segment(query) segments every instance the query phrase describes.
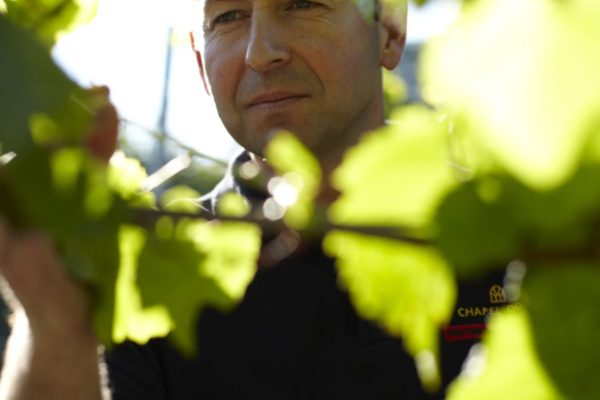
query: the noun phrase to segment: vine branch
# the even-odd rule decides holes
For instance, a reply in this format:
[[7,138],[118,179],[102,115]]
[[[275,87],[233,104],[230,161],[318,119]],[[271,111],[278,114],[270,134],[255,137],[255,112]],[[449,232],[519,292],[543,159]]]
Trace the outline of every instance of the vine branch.
[[[238,222],[257,224],[265,233],[278,233],[290,228],[281,220],[271,220],[249,216],[240,217],[223,215],[215,215],[205,210],[200,208],[197,213],[183,212],[176,212],[163,210],[147,209],[133,209],[134,217],[134,222],[147,227],[152,224],[162,217],[170,217],[176,219],[203,219],[211,221]],[[411,236],[405,232],[409,231],[399,227],[376,226],[337,224],[326,222],[320,225],[319,233],[335,230],[372,236],[384,239],[394,240],[419,245],[427,245],[432,244],[428,240]]]
[[174,144],[184,150],[192,156],[207,160],[219,165],[226,167],[228,164],[227,162],[217,158],[204,153],[200,152],[192,147],[185,144],[179,140],[172,136],[164,132],[157,131],[149,128],[141,124],[131,120],[124,118],[120,118],[121,122],[138,127],[153,138],[159,141],[164,141],[166,140]]

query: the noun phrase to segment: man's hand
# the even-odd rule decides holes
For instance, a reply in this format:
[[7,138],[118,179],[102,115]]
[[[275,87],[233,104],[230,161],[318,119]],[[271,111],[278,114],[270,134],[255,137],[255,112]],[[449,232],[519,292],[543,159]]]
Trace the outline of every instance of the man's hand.
[[101,399],[104,385],[100,373],[97,341],[91,329],[89,299],[85,290],[69,277],[66,268],[62,265],[49,237],[40,232],[32,231],[21,233],[10,232],[4,227],[0,227],[0,270],[4,294],[14,311],[13,330],[9,339],[2,378],[0,382],[0,399]]
[[60,262],[50,238],[41,232],[29,231],[22,233],[10,232],[5,228],[0,230],[0,271],[5,280],[5,296],[14,310],[22,309],[26,314],[32,333],[41,335],[33,338],[39,341],[70,339],[74,337],[83,337],[92,338],[93,334],[90,327],[89,300],[85,290],[72,280],[68,275],[67,269]]

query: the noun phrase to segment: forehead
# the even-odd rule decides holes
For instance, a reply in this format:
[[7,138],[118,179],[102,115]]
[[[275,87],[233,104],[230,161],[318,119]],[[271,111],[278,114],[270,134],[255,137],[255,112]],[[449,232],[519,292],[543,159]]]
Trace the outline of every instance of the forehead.
[[[390,14],[393,18],[401,21],[405,21],[408,7],[408,0],[328,0],[332,2],[351,2],[356,4],[359,9],[371,8],[369,6],[374,3],[380,6],[382,10],[382,12]],[[258,0],[196,0],[201,6],[203,13],[203,19],[205,15],[207,8],[214,4],[243,3],[254,3]],[[288,2],[294,0],[260,0],[263,1],[275,3],[282,2]]]

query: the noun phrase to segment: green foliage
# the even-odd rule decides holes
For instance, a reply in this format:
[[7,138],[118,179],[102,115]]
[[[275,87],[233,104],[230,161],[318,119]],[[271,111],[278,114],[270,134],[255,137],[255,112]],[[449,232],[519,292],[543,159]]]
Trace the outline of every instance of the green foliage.
[[530,314],[532,336],[535,341],[535,348],[549,376],[567,399],[592,399],[600,397],[600,348],[597,342],[597,334],[600,330],[600,317],[598,313],[600,276],[598,261],[571,261],[567,263],[555,262],[547,262],[534,265],[524,284],[524,303]]
[[[381,225],[392,227],[398,233],[419,240],[428,239],[447,263],[464,276],[503,266],[517,258],[531,264],[533,276],[523,290],[525,302],[536,300],[535,306],[497,317],[486,343],[488,359],[484,373],[476,378],[462,377],[450,395],[451,399],[492,398],[500,393],[503,398],[559,398],[553,384],[571,398],[596,398],[595,353],[589,351],[596,321],[583,303],[560,287],[582,288],[582,275],[575,270],[580,258],[595,253],[599,197],[598,145],[600,98],[599,55],[596,49],[600,34],[600,7],[593,1],[556,2],[540,0],[528,2],[485,0],[465,3],[463,14],[451,31],[428,45],[420,66],[425,96],[439,111],[409,107],[395,113],[391,125],[369,136],[347,154],[341,167],[333,174],[333,184],[342,194],[329,210],[329,217],[336,224]],[[387,312],[394,315],[385,290],[368,298],[373,261],[352,269],[339,259],[340,276],[361,313],[389,327]],[[369,247],[364,243],[348,242],[331,251],[332,241],[328,241],[329,250],[338,257],[345,251],[358,255]],[[539,256],[564,260],[555,277],[536,261]],[[591,289],[596,280],[588,275],[589,296],[581,296],[586,304],[599,304]],[[573,322],[567,330],[555,311],[563,309]],[[407,341],[415,330],[398,332]],[[356,274],[349,284],[348,269]],[[382,309],[374,307],[380,299]],[[529,333],[529,319],[534,333]]]
[[439,115],[421,106],[411,106],[401,109],[394,115],[391,123],[388,127],[364,137],[360,145],[348,151],[341,166],[335,171],[332,180],[333,184],[342,194],[329,210],[329,216],[335,223],[374,225],[396,225],[414,228],[427,228],[430,224],[436,208],[443,197],[455,184],[453,173],[447,162],[447,127],[439,122]]
[[4,116],[0,120],[0,130],[5,151],[10,150],[20,153],[26,148],[30,148],[35,138],[45,144],[79,141],[87,126],[92,108],[84,91],[67,78],[53,63],[48,52],[31,34],[16,26],[0,14],[0,48],[2,48],[2,61],[0,65],[0,85],[3,89],[0,93],[0,108]]
[[385,69],[383,69],[383,80],[384,96],[385,112],[386,118],[389,118],[392,111],[405,103],[408,95],[408,89],[405,82],[397,75],[393,72]]
[[152,306],[143,306],[140,290],[137,284],[138,266],[139,256],[146,242],[147,232],[140,227],[123,225],[119,232],[119,240],[120,260],[118,276],[116,282],[114,326],[112,334],[113,340],[118,343],[128,339],[143,344],[153,337],[167,335],[173,327],[173,322],[164,304],[159,304]]
[[154,194],[143,190],[144,184],[148,176],[146,171],[139,160],[127,157],[123,152],[117,150],[110,160],[107,175],[108,185],[121,197],[126,200],[131,204],[148,207],[153,207],[156,202]]
[[598,122],[598,113],[600,109],[600,54],[597,50],[598,37],[600,37],[600,7],[598,2],[583,0],[565,1],[533,0],[525,2],[517,0],[487,0],[469,2],[464,8],[463,15],[449,32],[427,46],[421,65],[424,97],[429,101],[448,110],[450,114],[466,121],[470,135],[476,137],[500,168],[504,168],[527,185],[541,189],[556,187],[570,178],[577,167],[579,156],[594,124]]
[[567,252],[588,246],[593,239],[593,226],[597,223],[600,198],[600,189],[596,183],[600,177],[600,165],[586,165],[582,166],[568,182],[555,189],[541,192],[533,190],[511,177],[488,175],[464,184],[448,195],[438,210],[437,221],[439,233],[435,241],[440,250],[457,271],[469,275],[487,269],[505,265],[515,258],[525,257],[534,252]]
[[97,0],[3,0],[0,6],[0,12],[5,12],[7,17],[19,25],[36,34],[40,40],[49,46],[54,44],[61,33],[74,28],[81,24],[88,22],[92,19],[96,12],[97,6]]
[[447,398],[449,400],[502,400],[506,399],[517,400],[558,400],[564,398],[555,389],[534,351],[530,324],[526,312],[521,309],[508,310],[492,316],[483,343],[483,347],[478,348],[475,354],[470,357],[465,372],[451,385]]
[[[0,63],[0,82],[5,89],[0,94],[0,141],[3,151],[11,150],[17,154],[10,162],[0,165],[0,218],[9,222],[15,229],[38,227],[50,233],[73,276],[89,287],[93,302],[94,327],[99,338],[108,346],[128,338],[140,342],[171,333],[174,341],[189,354],[196,346],[194,324],[199,310],[208,305],[229,309],[243,296],[246,286],[253,276],[260,243],[260,232],[257,227],[239,223],[210,223],[200,219],[176,220],[156,208],[154,195],[143,190],[148,175],[139,162],[117,153],[106,166],[83,147],[91,120],[99,106],[97,98],[71,82],[53,63],[46,47],[42,46],[33,35],[0,15],[0,43],[4,55]],[[181,200],[182,192],[181,188],[165,194],[166,208],[174,209],[173,199]],[[191,208],[183,210],[194,218],[199,209],[196,204]],[[181,211],[182,201],[177,201],[177,211]],[[190,195],[190,188],[182,193]]]
[[201,194],[188,186],[182,185],[178,185],[170,188],[161,195],[160,202],[163,209],[178,212],[186,212],[193,213],[197,211],[199,206],[197,201]]
[[242,217],[248,214],[250,207],[247,200],[239,194],[233,192],[229,192],[220,198],[217,207],[217,214],[222,215],[237,217]]
[[274,183],[271,193],[279,204],[284,207],[288,207],[285,218],[286,222],[291,226],[297,229],[301,229],[306,226],[312,217],[313,211],[313,201],[319,190],[321,181],[321,171],[319,163],[315,158],[295,136],[287,132],[281,132],[271,140],[266,149],[265,154],[270,163],[281,177]]
[[491,178],[478,184],[474,182],[462,186],[448,196],[439,209],[437,219],[439,226],[439,235],[436,239],[436,244],[444,255],[459,272],[466,275],[480,272],[482,268],[503,266],[516,254],[519,247],[519,241],[517,235],[518,228],[511,217],[510,203],[500,201],[496,198],[486,198],[486,189],[478,189],[482,186],[489,185],[498,186],[488,189],[489,191],[502,190],[501,183]]
[[379,321],[390,333],[403,337],[406,349],[416,357],[418,370],[422,381],[429,390],[439,389],[440,380],[439,367],[436,363],[438,356],[438,328],[449,320],[454,304],[456,293],[453,277],[448,265],[433,248],[360,235],[334,231],[327,235],[324,242],[325,251],[336,258],[340,282],[348,291],[358,312],[367,318]]
[[191,354],[195,349],[197,312],[207,306],[229,309],[243,296],[246,287],[253,277],[260,246],[260,230],[252,225],[240,223],[219,223],[185,219],[176,222],[169,217],[164,217],[155,224],[156,235],[148,235],[138,259],[137,280],[143,307],[163,307],[173,325],[171,333],[173,341],[184,353]]
[[[437,332],[449,319],[457,292],[453,275],[475,275],[520,258],[529,268],[523,288],[513,282],[512,293],[521,294],[522,305],[494,315],[484,341],[450,391],[449,399],[587,399],[600,397],[598,353],[594,338],[600,323],[596,310],[600,303],[597,240],[600,197],[600,57],[600,3],[596,0],[482,0],[465,2],[462,16],[449,33],[428,45],[420,66],[426,99],[436,107],[406,106],[393,111],[389,126],[365,136],[359,145],[348,153],[330,180],[341,195],[323,214],[316,208],[322,175],[317,161],[290,133],[277,136],[265,153],[279,175],[268,182],[271,196],[287,211],[284,218],[289,228],[325,235],[324,250],[336,258],[340,284],[347,289],[358,312],[403,338],[406,348],[415,358],[422,381],[431,391],[439,385]],[[178,186],[162,195],[159,209],[153,194],[144,191],[147,174],[139,162],[117,153],[106,167],[82,148],[98,100],[69,80],[52,61],[47,49],[61,31],[81,21],[94,6],[91,1],[1,1],[0,44],[0,140],[3,150],[18,153],[12,161],[0,163],[0,215],[16,228],[39,227],[51,233],[72,274],[92,289],[95,329],[105,344],[130,339],[143,343],[152,337],[169,335],[185,353],[193,353],[197,311],[209,306],[229,311],[242,297],[253,276],[260,247],[260,222],[207,221],[197,204],[198,192]],[[233,194],[220,200],[218,217],[230,220],[247,218],[247,203]],[[404,89],[387,78],[388,103],[400,102]],[[370,16],[374,3],[361,1],[360,8]]]

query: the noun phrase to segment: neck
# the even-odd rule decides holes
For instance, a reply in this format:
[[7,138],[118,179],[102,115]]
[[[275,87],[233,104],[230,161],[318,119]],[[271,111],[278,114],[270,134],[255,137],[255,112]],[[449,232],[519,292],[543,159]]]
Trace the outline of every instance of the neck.
[[319,160],[324,177],[329,177],[334,170],[340,165],[347,151],[359,143],[363,136],[385,125],[385,118],[383,108],[383,99],[381,99],[381,104],[376,107],[377,112],[371,113],[371,117],[367,118],[356,124],[343,135],[344,140],[329,144],[329,148],[319,153],[315,153]]

